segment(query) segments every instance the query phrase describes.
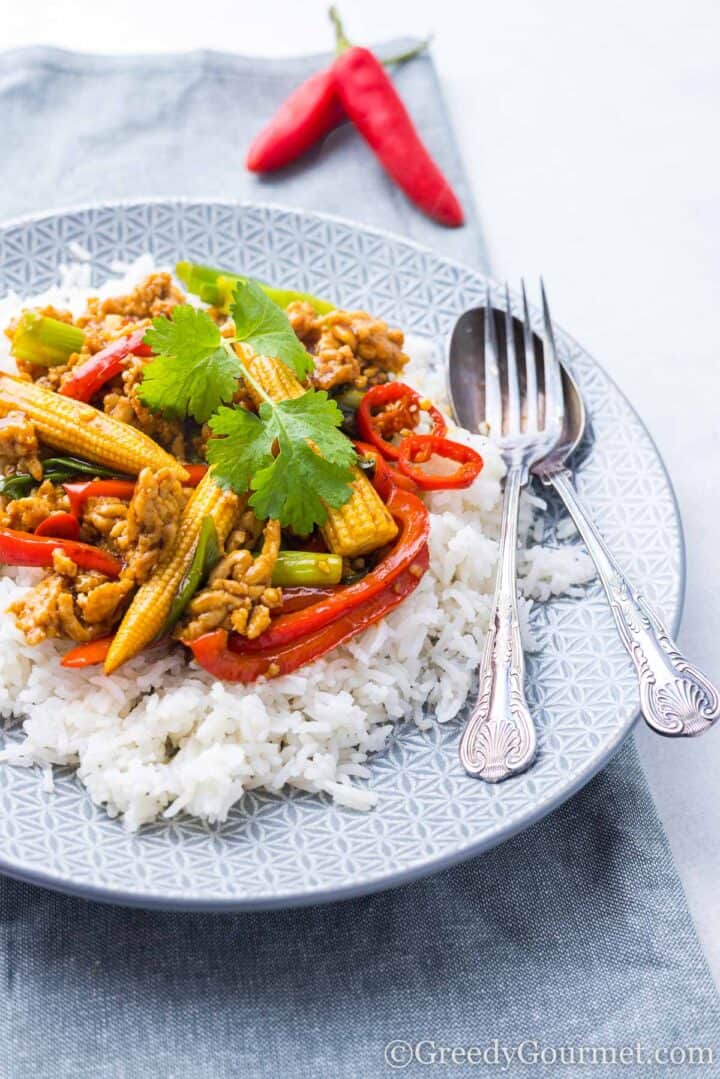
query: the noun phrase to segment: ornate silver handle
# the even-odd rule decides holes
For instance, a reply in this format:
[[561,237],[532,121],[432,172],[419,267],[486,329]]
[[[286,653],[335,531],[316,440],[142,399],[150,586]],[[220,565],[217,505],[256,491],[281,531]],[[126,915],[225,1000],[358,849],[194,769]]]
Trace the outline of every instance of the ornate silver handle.
[[639,680],[641,710],[648,724],[658,733],[668,736],[691,736],[703,733],[720,717],[720,698],[717,690],[706,677],[681,654],[666,628],[642,595],[630,585],[578,498],[569,473],[562,471],[541,479],[546,483],[551,483],[561,496],[584,541],[585,545],[595,564],[609,601],[621,637],[635,666]]
[[525,700],[524,687],[524,663],[517,608],[516,555],[518,523],[519,494],[526,477],[522,468],[512,467],[506,475],[499,559],[492,613],[481,667],[477,702],[464,730],[460,747],[461,762],[469,774],[490,782],[497,782],[526,769],[533,759],[536,751],[536,732]]

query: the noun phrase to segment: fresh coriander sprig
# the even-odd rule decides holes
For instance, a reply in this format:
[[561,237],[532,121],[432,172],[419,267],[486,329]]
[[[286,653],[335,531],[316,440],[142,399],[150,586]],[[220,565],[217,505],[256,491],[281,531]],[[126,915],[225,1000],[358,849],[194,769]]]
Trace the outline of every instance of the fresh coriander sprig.
[[[144,367],[140,398],[151,409],[181,420],[191,415],[200,424],[208,421],[214,437],[208,443],[207,456],[219,484],[240,494],[252,491],[249,502],[261,518],[275,518],[301,535],[326,522],[328,505],[337,508],[350,499],[356,453],[339,429],[344,416],[325,391],[310,389],[295,399],[275,403],[254,378],[232,345],[242,341],[256,353],[280,359],[303,379],[312,368],[312,360],[295,335],[286,316],[252,281],[238,286],[231,309],[236,329],[235,337],[225,338],[207,312],[186,305],[174,308],[170,318],[156,318],[144,339],[158,355]],[[257,415],[242,408],[225,408],[235,396],[240,375],[261,401]]]
[[236,392],[240,363],[232,347],[235,342],[250,346],[254,353],[277,358],[291,368],[302,381],[314,367],[312,359],[295,334],[286,314],[252,281],[238,283],[231,309],[235,330],[234,337],[223,337],[218,327],[206,311],[187,305],[175,306],[169,318],[157,317],[143,339],[157,355],[145,366],[139,397],[150,409],[177,420],[191,416],[199,423],[205,423],[221,404],[230,402]]
[[240,494],[252,491],[249,503],[260,518],[276,518],[299,534],[304,534],[327,521],[327,505],[338,508],[351,497],[352,467],[356,459],[352,445],[339,429],[343,414],[325,391],[309,390],[300,397],[276,403],[266,399],[260,406],[258,416],[243,409],[222,408],[209,422],[214,436],[207,445],[207,457],[218,483]]

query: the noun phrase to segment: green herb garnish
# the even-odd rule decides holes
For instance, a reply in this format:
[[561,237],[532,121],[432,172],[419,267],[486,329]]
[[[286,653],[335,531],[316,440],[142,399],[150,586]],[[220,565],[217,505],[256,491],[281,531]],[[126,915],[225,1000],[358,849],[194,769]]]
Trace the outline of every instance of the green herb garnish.
[[238,285],[230,311],[234,321],[236,330],[235,340],[248,345],[257,354],[279,359],[295,372],[302,382],[313,370],[313,360],[294,332],[285,312],[267,296],[255,282],[249,280]]
[[172,418],[181,419],[191,416],[199,423],[204,423],[222,403],[231,401],[237,389],[237,381],[240,373],[237,357],[225,343],[216,324],[206,312],[187,305],[179,305],[174,308],[169,319],[162,317],[155,318],[144,339],[157,355],[144,369],[140,393],[142,401],[151,409]]
[[207,456],[219,484],[230,488],[239,494],[253,490],[249,503],[260,518],[278,519],[299,534],[307,534],[316,524],[323,525],[328,517],[325,503],[337,509],[351,496],[352,467],[357,457],[348,439],[339,430],[343,415],[325,391],[309,390],[301,397],[277,403],[263,401],[257,416],[242,409],[223,408],[209,421],[213,434],[221,437],[208,442]]
[[[341,411],[325,391],[307,390],[301,397],[276,403],[262,390],[232,346],[237,343],[245,344],[256,354],[277,358],[303,380],[312,368],[312,359],[295,335],[286,315],[254,282],[239,282],[231,308],[237,334],[225,339],[207,312],[188,306],[176,306],[170,318],[156,318],[144,339],[158,355],[145,366],[139,396],[149,408],[176,418],[191,416],[198,422],[209,422],[214,437],[207,446],[207,457],[218,483],[240,495],[252,490],[249,502],[259,517],[273,519],[303,535],[327,520],[327,505],[337,508],[349,500],[356,453],[339,429],[343,419]],[[261,400],[258,416],[241,408],[224,407],[233,399],[241,376]]]
[[218,327],[207,312],[185,304],[174,308],[169,319],[164,317],[155,318],[143,340],[157,355],[145,366],[140,391],[141,400],[152,410],[177,420],[192,416],[198,423],[205,423],[220,405],[231,401],[236,391],[241,364],[232,347],[234,343],[245,343],[257,354],[277,358],[291,368],[301,380],[312,370],[312,359],[295,334],[285,313],[267,297],[255,282],[238,283],[231,309],[236,331],[234,338],[223,338]]

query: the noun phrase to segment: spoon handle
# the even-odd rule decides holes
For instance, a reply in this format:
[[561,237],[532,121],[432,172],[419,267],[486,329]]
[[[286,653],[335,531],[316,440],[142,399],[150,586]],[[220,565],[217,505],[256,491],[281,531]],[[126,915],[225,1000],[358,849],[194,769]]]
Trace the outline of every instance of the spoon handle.
[[536,751],[536,734],[524,695],[524,662],[517,606],[516,557],[520,489],[526,481],[526,471],[518,467],[511,467],[506,475],[499,558],[493,606],[480,673],[478,699],[463,733],[460,749],[461,762],[468,773],[489,782],[497,782],[526,769],[533,759]]
[[551,483],[561,496],[594,562],[605,591],[622,640],[634,664],[639,681],[641,711],[646,721],[656,732],[668,736],[691,736],[703,733],[720,717],[720,695],[709,679],[682,655],[667,629],[642,594],[632,587],[579,500],[568,471],[560,471],[548,477],[542,477],[544,483]]

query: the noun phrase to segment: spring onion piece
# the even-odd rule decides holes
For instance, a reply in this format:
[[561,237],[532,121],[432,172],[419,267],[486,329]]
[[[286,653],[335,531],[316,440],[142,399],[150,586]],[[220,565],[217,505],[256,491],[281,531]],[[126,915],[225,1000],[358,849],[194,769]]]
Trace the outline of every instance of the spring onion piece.
[[83,331],[77,327],[33,311],[24,311],[14,331],[11,352],[16,359],[35,365],[48,367],[66,364],[71,354],[81,350],[85,339]]
[[197,544],[191,563],[186,574],[181,583],[167,618],[159,636],[166,636],[176,625],[193,596],[204,583],[207,576],[220,559],[221,555],[216,527],[212,517],[208,516],[202,520]]
[[280,587],[307,586],[319,587],[339,584],[342,574],[342,557],[334,554],[302,551],[280,551],[272,573],[272,585]]
[[[204,302],[223,310],[227,310],[238,285],[248,280],[246,277],[199,264],[182,261],[176,264],[175,273],[190,292],[197,296]],[[293,290],[281,289],[256,281],[265,294],[280,307],[285,308],[290,302],[301,301],[310,302],[318,314],[325,314],[334,309],[334,305],[310,294]]]

